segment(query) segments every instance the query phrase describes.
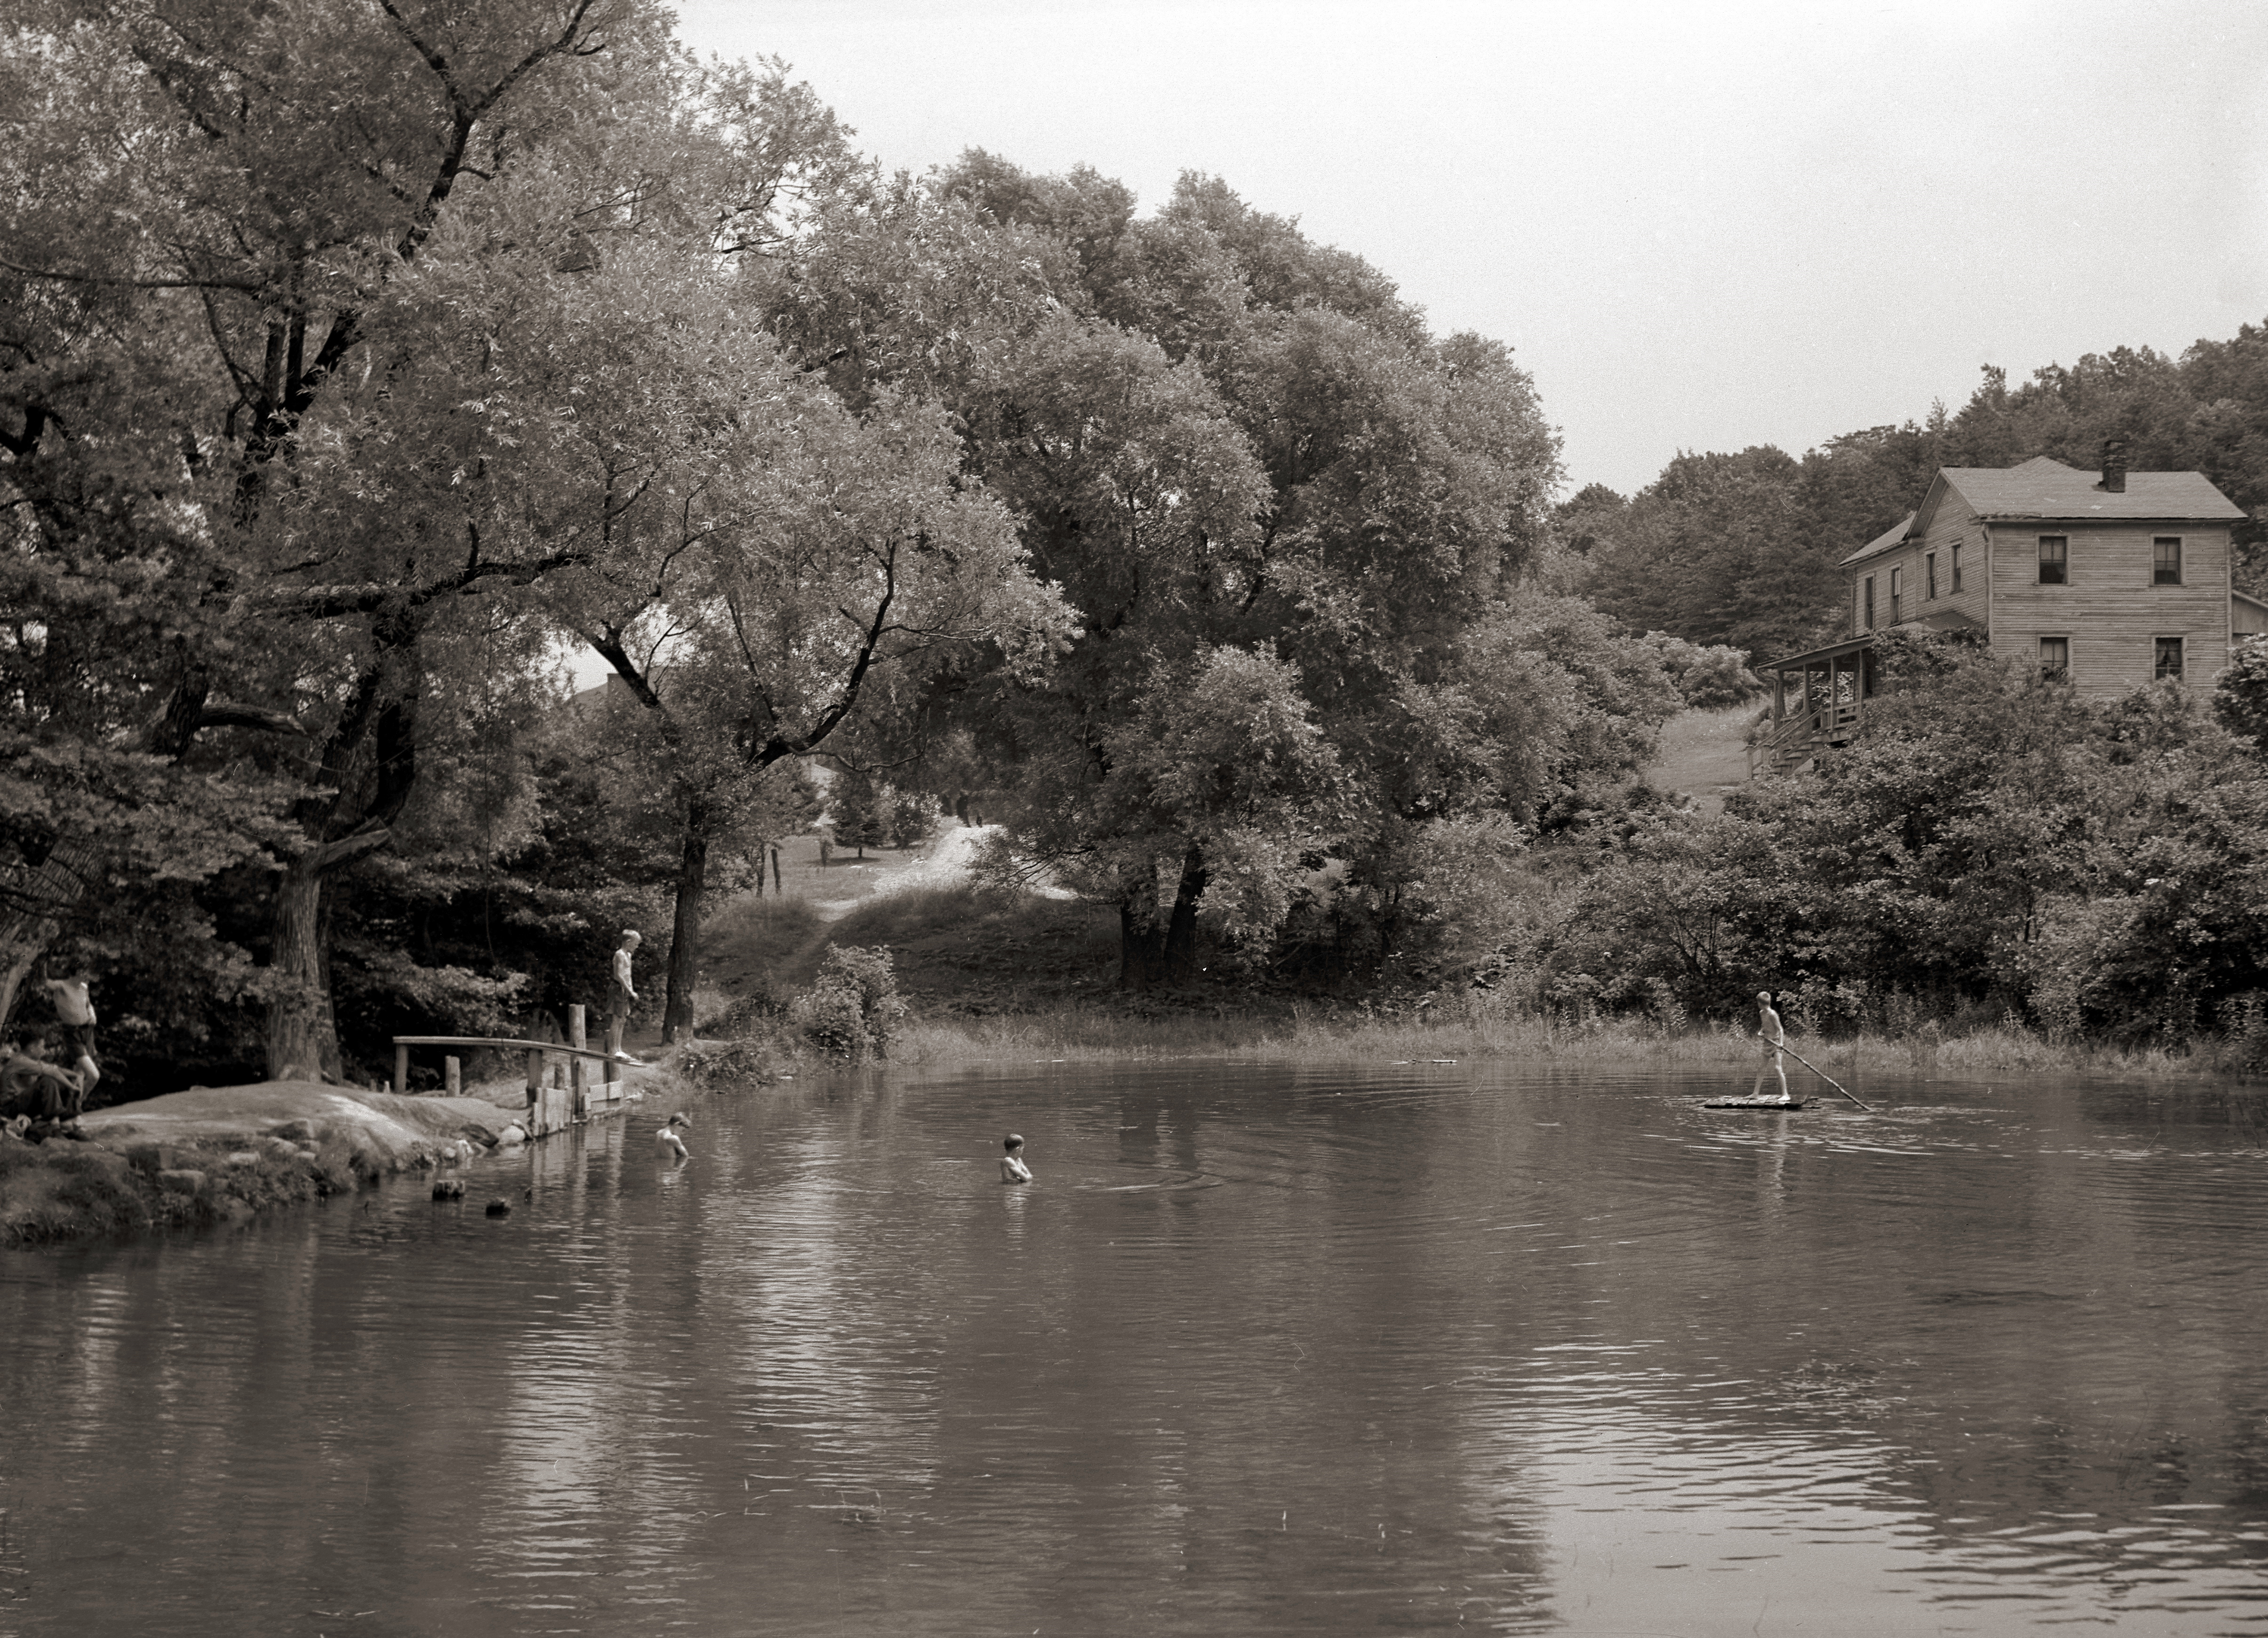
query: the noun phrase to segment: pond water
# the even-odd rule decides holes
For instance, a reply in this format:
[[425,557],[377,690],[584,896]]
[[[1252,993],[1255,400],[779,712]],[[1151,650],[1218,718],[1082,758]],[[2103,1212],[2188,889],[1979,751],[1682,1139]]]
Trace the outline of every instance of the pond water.
[[[1190,1063],[1104,1070],[1051,1064],[820,1083],[701,1100],[688,1167],[658,1163],[647,1113],[475,1167],[467,1202],[437,1207],[420,1179],[211,1235],[0,1259],[0,1638],[155,1634],[1373,1634],[1381,1632],[1927,1634],[2114,1624],[2121,1635],[2257,1633],[2268,1625],[2268,1153],[2260,1093],[2239,1088],[1869,1081],[1877,1115],[1821,1105],[1793,1116],[1705,1112],[1727,1076],[1540,1074],[1464,1064],[1280,1068]],[[1035,1186],[997,1183],[999,1134],[1025,1134]]]

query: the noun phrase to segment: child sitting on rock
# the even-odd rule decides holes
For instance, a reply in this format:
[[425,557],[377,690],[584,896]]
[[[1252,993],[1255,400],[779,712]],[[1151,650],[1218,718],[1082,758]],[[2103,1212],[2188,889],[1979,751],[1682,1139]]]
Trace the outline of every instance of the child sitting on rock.
[[75,1118],[84,1108],[85,1089],[79,1076],[47,1060],[47,1038],[36,1033],[28,1037],[21,1048],[10,1050],[0,1062],[0,1111],[40,1115],[47,1119],[61,1120]]

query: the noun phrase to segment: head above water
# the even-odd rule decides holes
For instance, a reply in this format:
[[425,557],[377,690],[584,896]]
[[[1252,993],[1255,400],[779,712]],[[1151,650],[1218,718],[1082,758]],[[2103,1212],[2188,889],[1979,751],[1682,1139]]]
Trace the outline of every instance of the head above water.
[[672,1127],[685,1126],[689,1126],[689,1118],[682,1113],[673,1113],[668,1119],[667,1124]]
[[1020,1149],[1025,1142],[1020,1135],[1010,1134],[1004,1140],[1004,1149],[1011,1154]]

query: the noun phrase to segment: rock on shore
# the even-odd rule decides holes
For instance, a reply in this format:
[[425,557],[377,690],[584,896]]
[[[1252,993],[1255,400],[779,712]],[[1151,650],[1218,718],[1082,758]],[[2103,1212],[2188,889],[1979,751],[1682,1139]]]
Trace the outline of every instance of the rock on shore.
[[88,1139],[121,1150],[136,1142],[186,1143],[213,1140],[247,1139],[300,1122],[307,1129],[286,1135],[313,1145],[341,1143],[372,1172],[391,1172],[425,1159],[438,1145],[461,1138],[491,1145],[512,1117],[496,1105],[476,1098],[406,1097],[301,1081],[284,1081],[223,1088],[200,1088],[85,1114],[79,1122]]
[[85,1114],[77,1123],[83,1142],[55,1135],[37,1144],[0,1134],[0,1245],[57,1240],[134,1229],[244,1220],[263,1208],[345,1191],[408,1167],[427,1164],[463,1145],[492,1146],[519,1113],[475,1097],[403,1097],[309,1082],[272,1082],[236,1087],[201,1088]]

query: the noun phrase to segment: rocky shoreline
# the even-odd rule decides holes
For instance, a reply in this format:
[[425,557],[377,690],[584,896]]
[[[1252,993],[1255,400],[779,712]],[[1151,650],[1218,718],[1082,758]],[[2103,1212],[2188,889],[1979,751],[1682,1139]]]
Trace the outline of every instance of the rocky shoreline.
[[354,1190],[403,1171],[446,1164],[520,1141],[521,1089],[505,1088],[496,1102],[481,1096],[406,1096],[288,1080],[225,1088],[199,1088],[91,1113],[38,1134],[39,1142],[0,1131],[0,1245],[17,1246],[144,1230],[246,1221],[263,1209]]

